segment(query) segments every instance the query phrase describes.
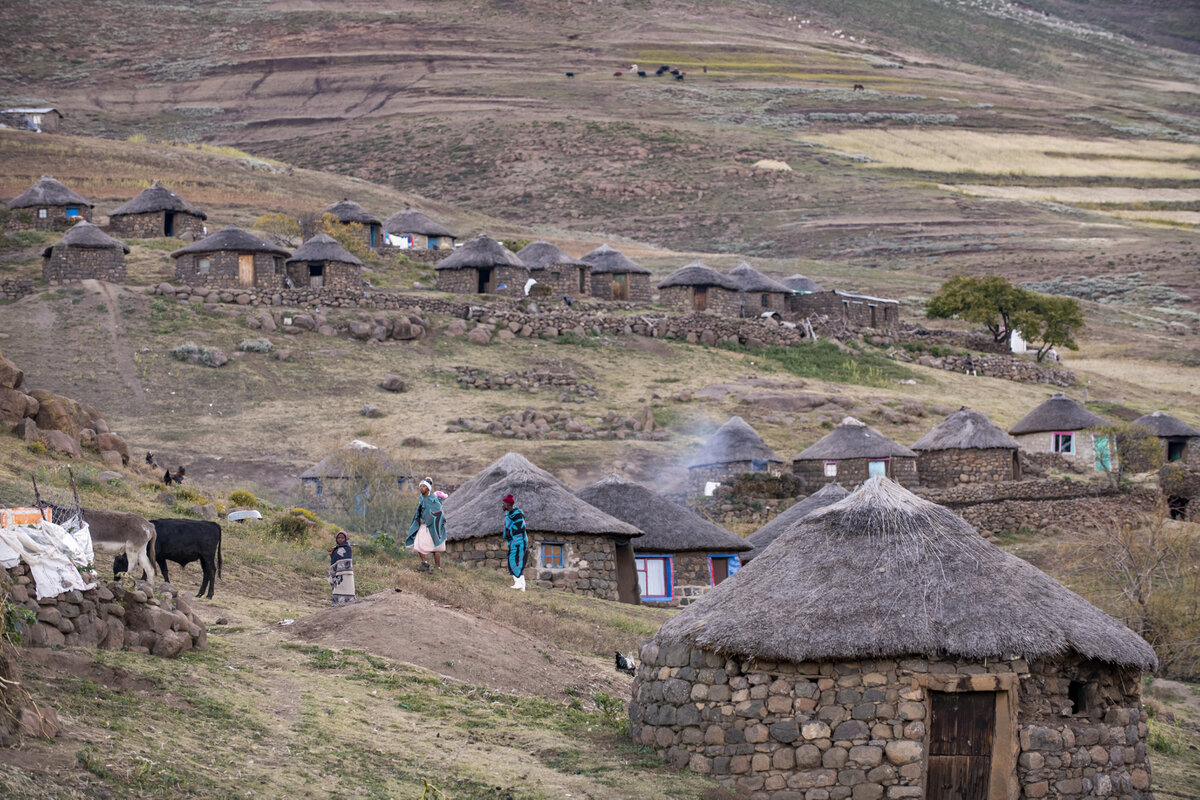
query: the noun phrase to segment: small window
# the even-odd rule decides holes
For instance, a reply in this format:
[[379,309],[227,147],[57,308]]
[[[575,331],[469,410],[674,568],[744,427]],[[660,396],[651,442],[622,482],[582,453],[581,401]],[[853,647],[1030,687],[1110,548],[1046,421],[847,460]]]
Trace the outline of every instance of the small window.
[[768,460],[761,460],[755,459],[750,461],[750,472],[763,472],[768,470]]
[[1072,705],[1071,715],[1079,715],[1086,714],[1088,710],[1087,705],[1087,684],[1082,681],[1071,681],[1069,685],[1068,694],[1068,698]]
[[541,567],[545,569],[560,569],[564,567],[564,545],[561,543],[543,543],[541,546]]
[[278,274],[281,272],[282,266],[282,258],[276,255],[273,259],[273,268],[275,273]]
[[80,216],[80,209],[77,207],[67,207],[65,214],[67,218],[72,218]]
[[868,477],[874,477],[878,476],[886,478],[888,470],[888,460],[873,460],[868,462]]
[[673,592],[672,561],[671,557],[636,557],[636,561],[639,589],[643,600],[660,602],[673,600]]
[[1075,452],[1075,437],[1073,432],[1057,432],[1053,433],[1052,452],[1067,455],[1073,455]]
[[197,274],[209,274],[211,270],[211,260],[208,258],[202,258],[197,260],[196,264]]
[[769,295],[765,293],[761,295],[761,308],[769,308]]
[[551,281],[558,282],[561,278],[561,273],[556,271],[551,273]]
[[37,211],[37,217],[40,219],[46,219],[48,216],[48,209],[44,208],[39,208]]
[[824,477],[837,477],[838,471],[837,462],[825,462],[824,467]]

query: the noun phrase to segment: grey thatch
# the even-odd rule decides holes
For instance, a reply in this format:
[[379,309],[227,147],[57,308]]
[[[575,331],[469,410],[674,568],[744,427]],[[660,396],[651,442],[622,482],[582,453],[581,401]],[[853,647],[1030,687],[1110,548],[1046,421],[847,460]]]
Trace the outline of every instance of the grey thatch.
[[49,257],[54,248],[66,246],[78,248],[111,249],[120,249],[125,253],[130,253],[130,248],[120,241],[110,236],[97,226],[85,220],[81,219],[67,231],[63,238],[53,245],[43,249],[42,253],[44,257]]
[[94,204],[90,202],[60,182],[48,176],[44,176],[28,189],[9,201],[7,205],[9,209],[16,209],[40,206],[68,206],[79,205],[91,208]]
[[780,283],[794,292],[803,293],[813,293],[826,291],[825,289],[814,281],[807,277],[799,274],[796,274],[791,276],[781,279]]
[[718,653],[771,661],[851,660],[913,656],[977,659],[1022,657],[1031,660],[1073,652],[1088,658],[1150,670],[1158,664],[1153,649],[1132,631],[1023,560],[994,546],[954,512],[919,498],[888,479],[875,476],[847,498],[813,514],[780,537],[756,559],[664,624],[655,639],[664,645],[681,641]]
[[556,480],[528,470],[522,470],[506,476],[487,490],[464,505],[446,511],[447,538],[451,540],[461,540],[502,534],[505,516],[500,499],[510,493],[524,513],[528,531],[558,534],[583,534],[631,537],[643,535],[639,529],[608,515],[577,497]]
[[528,244],[515,254],[532,271],[538,271],[557,266],[588,266],[586,263],[569,255],[556,246],[548,242],[540,240]]
[[1022,434],[1060,431],[1065,432],[1082,430],[1099,427],[1107,427],[1110,423],[1101,417],[1089,411],[1077,402],[1060,392],[1055,392],[1052,396],[1034,409],[1009,429],[1009,434]]
[[613,474],[578,491],[576,495],[594,507],[643,531],[645,535],[637,540],[637,553],[666,553],[692,551],[721,552],[747,552],[751,547],[742,537],[716,525],[689,508],[677,505],[642,485]]
[[352,477],[355,472],[368,467],[374,470],[382,470],[384,474],[396,477],[405,477],[405,470],[377,447],[359,440],[354,440],[343,448],[323,459],[300,475],[301,480],[338,479]]
[[739,416],[733,416],[708,439],[701,449],[688,463],[688,469],[702,466],[755,460],[782,463],[782,459],[770,448],[751,426]]
[[627,273],[650,274],[650,270],[636,263],[618,251],[605,244],[600,247],[584,255],[581,259],[590,266],[592,274],[605,273]]
[[550,481],[561,483],[555,476],[537,466],[522,455],[515,452],[509,452],[465,482],[444,501],[443,506],[447,513],[464,505],[483,494],[489,494],[490,489],[504,478],[513,473],[523,471],[533,472]]
[[1160,411],[1156,411],[1150,414],[1145,415],[1135,420],[1132,424],[1149,428],[1157,437],[1200,437],[1200,431],[1175,417]]
[[765,292],[771,292],[787,294],[791,294],[792,290],[783,284],[770,278],[752,267],[747,263],[743,262],[732,270],[728,274],[739,286],[743,291],[760,293]]
[[780,514],[745,539],[753,547],[752,551],[742,556],[742,561],[748,561],[758,556],[774,541],[782,534],[816,511],[841,500],[850,493],[837,482],[823,485],[821,489],[798,502]]
[[359,204],[344,198],[342,200],[328,206],[322,210],[322,214],[328,213],[334,215],[341,223],[359,223],[365,225],[381,225],[380,220],[368,212]]
[[167,211],[186,213],[197,217],[203,220],[207,219],[207,215],[156,180],[153,185],[144,190],[135,197],[110,212],[109,217]]
[[170,257],[177,258],[188,253],[205,253],[222,251],[253,252],[262,252],[287,257],[291,254],[286,250],[233,226],[229,226],[198,241],[172,252]]
[[346,250],[330,235],[321,233],[314,236],[304,243],[295,252],[285,263],[301,262],[324,261],[342,262],[361,266],[362,262],[352,254]]
[[911,449],[918,451],[985,449],[1019,449],[1019,443],[981,413],[963,406],[959,411],[954,412],[915,443]]
[[657,284],[657,288],[661,289],[676,286],[714,286],[735,292],[740,291],[740,285],[733,279],[707,266],[700,261],[696,260],[672,272]]
[[846,417],[839,426],[820,440],[794,457],[794,461],[825,459],[836,460],[856,458],[881,458],[902,457],[915,458],[917,453],[892,440],[853,417]]
[[511,251],[498,241],[481,233],[435,265],[435,270],[474,268],[490,268],[506,266],[527,269],[524,263]]
[[419,211],[408,209],[397,212],[386,219],[383,225],[383,231],[395,235],[414,234],[439,237],[444,236],[455,238],[453,234],[445,227]]

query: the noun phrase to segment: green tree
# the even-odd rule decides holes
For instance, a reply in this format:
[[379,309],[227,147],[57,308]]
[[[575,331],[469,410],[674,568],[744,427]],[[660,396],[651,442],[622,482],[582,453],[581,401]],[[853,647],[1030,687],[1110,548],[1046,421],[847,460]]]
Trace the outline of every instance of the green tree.
[[1029,343],[1042,342],[1038,345],[1037,360],[1041,362],[1053,347],[1064,346],[1071,350],[1079,349],[1073,335],[1084,327],[1084,318],[1077,300],[1073,298],[1028,292],[1031,297],[1030,306],[1015,315],[1014,321],[1023,338]]
[[253,228],[265,234],[276,244],[293,250],[301,243],[302,231],[299,221],[287,214],[275,212],[258,217],[253,223]]
[[1014,321],[1017,316],[1029,310],[1033,302],[1033,292],[1014,286],[1003,277],[995,276],[980,278],[956,276],[945,283],[926,304],[926,317],[936,319],[956,318],[984,326],[993,336],[995,342],[1008,342],[1015,327]]
[[366,241],[364,234],[364,227],[360,222],[342,223],[331,213],[324,213],[313,221],[311,236],[323,233],[332,237],[346,250],[359,259],[365,261],[373,257],[373,253]]

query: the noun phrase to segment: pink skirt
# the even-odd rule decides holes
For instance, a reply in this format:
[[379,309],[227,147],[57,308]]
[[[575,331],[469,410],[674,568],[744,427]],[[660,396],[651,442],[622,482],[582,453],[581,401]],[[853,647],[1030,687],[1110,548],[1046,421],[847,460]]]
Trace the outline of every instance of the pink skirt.
[[435,552],[445,552],[445,541],[435,547],[433,543],[431,535],[426,525],[422,524],[419,528],[415,538],[414,549],[421,554],[429,554]]

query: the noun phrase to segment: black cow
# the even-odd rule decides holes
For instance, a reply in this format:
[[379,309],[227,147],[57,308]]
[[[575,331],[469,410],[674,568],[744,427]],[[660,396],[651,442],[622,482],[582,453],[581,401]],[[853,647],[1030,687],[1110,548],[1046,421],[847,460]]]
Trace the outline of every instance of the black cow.
[[[156,519],[151,521],[157,533],[156,560],[164,581],[169,581],[166,560],[173,561],[183,567],[194,561],[200,560],[203,575],[201,587],[196,597],[204,595],[207,587],[207,599],[212,599],[215,586],[215,577],[221,575],[222,561],[221,543],[222,533],[221,526],[214,522],[185,519]],[[114,558],[114,575],[128,570],[127,557],[119,555]]]

